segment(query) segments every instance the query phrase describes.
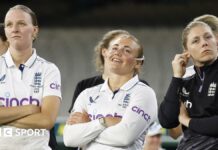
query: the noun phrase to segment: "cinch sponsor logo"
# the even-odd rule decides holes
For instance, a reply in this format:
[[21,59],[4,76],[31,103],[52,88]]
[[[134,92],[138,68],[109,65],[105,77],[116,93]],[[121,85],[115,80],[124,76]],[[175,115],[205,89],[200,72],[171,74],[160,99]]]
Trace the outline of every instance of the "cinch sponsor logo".
[[20,99],[14,98],[8,98],[0,97],[0,103],[4,104],[6,104],[2,106],[8,107],[15,106],[19,106],[31,104],[39,106],[40,102],[38,99],[34,98],[31,96],[28,98],[23,98],[19,100]]
[[104,117],[117,117],[122,118],[122,116],[117,114],[118,113],[113,113],[115,114],[105,114],[107,115],[99,114],[94,114],[96,115],[89,114],[89,118],[92,120],[94,120]]
[[132,109],[133,112],[135,112],[143,117],[147,122],[151,119],[150,116],[149,114],[148,116],[148,114],[144,112],[145,111],[136,106],[133,106]]
[[52,89],[60,90],[60,85],[56,83],[51,83],[50,86],[51,90]]

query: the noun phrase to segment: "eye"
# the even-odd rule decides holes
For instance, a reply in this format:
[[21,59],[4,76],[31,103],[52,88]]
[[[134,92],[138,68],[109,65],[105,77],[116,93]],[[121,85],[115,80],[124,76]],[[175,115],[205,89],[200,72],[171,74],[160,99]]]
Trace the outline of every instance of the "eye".
[[27,24],[23,22],[19,22],[18,25],[21,26],[25,26]]
[[115,51],[119,48],[116,47],[112,47],[112,50]]
[[212,38],[212,35],[208,35],[207,34],[206,39],[208,39]]
[[8,23],[7,24],[6,22],[5,27],[11,27],[12,25],[12,23],[10,22]]
[[127,48],[124,49],[125,53],[126,53],[130,54],[131,52],[131,50]]
[[194,39],[192,42],[192,44],[198,43],[199,40],[198,39]]

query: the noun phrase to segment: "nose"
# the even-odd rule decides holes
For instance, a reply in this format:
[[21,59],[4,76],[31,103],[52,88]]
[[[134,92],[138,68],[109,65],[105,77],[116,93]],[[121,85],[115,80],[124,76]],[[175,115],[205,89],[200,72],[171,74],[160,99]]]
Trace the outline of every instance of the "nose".
[[204,47],[208,46],[208,42],[204,39],[202,41],[202,47]]
[[117,50],[115,51],[115,55],[116,54],[120,56],[123,52],[123,49],[121,47],[117,48]]
[[19,29],[17,25],[13,25],[11,29],[11,31],[15,33],[19,31]]

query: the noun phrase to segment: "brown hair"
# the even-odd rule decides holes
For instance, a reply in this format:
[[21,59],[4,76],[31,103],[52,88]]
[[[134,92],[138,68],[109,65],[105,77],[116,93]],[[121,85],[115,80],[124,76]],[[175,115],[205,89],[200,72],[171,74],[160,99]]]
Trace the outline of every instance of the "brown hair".
[[6,40],[7,42],[7,40],[4,29],[4,24],[2,23],[0,23],[0,36],[1,40],[5,42]]

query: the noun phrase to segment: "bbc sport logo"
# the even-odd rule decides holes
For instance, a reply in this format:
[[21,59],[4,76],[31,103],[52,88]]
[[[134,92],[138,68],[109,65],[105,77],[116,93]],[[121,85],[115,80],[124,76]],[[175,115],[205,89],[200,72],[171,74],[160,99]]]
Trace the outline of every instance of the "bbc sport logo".
[[45,136],[46,134],[46,129],[22,129],[18,128],[14,129],[10,128],[0,128],[0,137],[5,137],[20,136]]

